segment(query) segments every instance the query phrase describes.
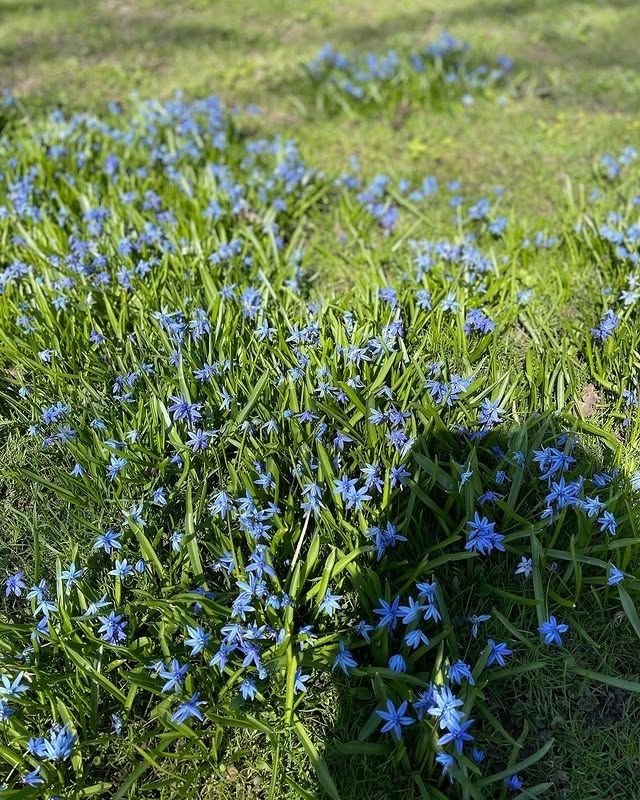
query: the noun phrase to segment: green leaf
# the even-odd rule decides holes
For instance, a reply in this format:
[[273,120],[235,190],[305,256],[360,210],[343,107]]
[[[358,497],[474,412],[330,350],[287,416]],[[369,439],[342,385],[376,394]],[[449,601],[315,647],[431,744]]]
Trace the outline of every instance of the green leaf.
[[609,685],[631,692],[640,693],[640,682],[634,681],[589,670],[573,665],[569,665],[568,669],[572,672],[588,679]]
[[536,752],[527,758],[499,772],[478,781],[477,786],[484,787],[496,782],[501,782],[512,775],[524,770],[535,764],[544,757],[554,744],[554,739],[550,739]]
[[96,682],[123,706],[125,705],[127,699],[123,692],[119,689],[101,672],[93,666],[89,660],[67,643],[60,640],[60,644],[70,659],[85,676]]
[[334,746],[340,752],[346,755],[372,755],[384,757],[390,754],[394,749],[391,744],[366,742],[362,741],[353,741],[349,742],[336,742]]
[[424,471],[430,476],[432,480],[448,493],[454,493],[457,489],[456,484],[452,477],[428,457],[415,452],[412,457]]
[[23,769],[27,766],[21,756],[13,751],[9,748],[3,745],[0,745],[0,757],[2,759],[13,767],[19,767]]
[[193,507],[191,483],[187,481],[185,504],[185,543],[188,557],[190,562],[194,577],[197,581],[203,574],[203,570],[198,543],[195,531],[195,517]]
[[235,717],[219,715],[213,712],[207,711],[206,717],[216,722],[222,726],[226,726],[234,728],[247,729],[252,729],[266,734],[270,736],[275,736],[275,731],[270,726],[252,716],[247,714]]
[[261,395],[270,378],[269,372],[265,371],[260,378],[254,388],[247,402],[236,417],[235,421],[237,425],[241,425],[246,419]]
[[130,527],[133,531],[140,547],[140,550],[143,557],[147,562],[152,564],[159,578],[162,578],[164,574],[164,570],[162,564],[153,547],[143,530],[139,525],[130,523]]
[[301,722],[296,718],[293,724],[294,730],[306,752],[316,772],[319,783],[328,796],[333,800],[340,800],[340,796],[326,764],[325,760],[320,755]]
[[618,590],[623,608],[628,619],[640,639],[640,618],[634,604],[632,599],[626,590],[619,583]]
[[302,787],[287,775],[283,775],[282,777],[285,783],[289,786],[295,790],[300,800],[318,800],[318,796],[310,792]]
[[[128,775],[113,796],[112,800],[122,800],[137,783],[144,773],[151,767],[153,762],[141,748],[136,747],[136,751],[142,755],[143,760],[137,764],[133,770]],[[161,753],[171,745],[171,739],[160,743],[154,752],[157,754]]]
[[93,797],[106,792],[112,787],[112,784],[107,782],[102,782],[91,786],[85,787],[78,792],[78,797]]

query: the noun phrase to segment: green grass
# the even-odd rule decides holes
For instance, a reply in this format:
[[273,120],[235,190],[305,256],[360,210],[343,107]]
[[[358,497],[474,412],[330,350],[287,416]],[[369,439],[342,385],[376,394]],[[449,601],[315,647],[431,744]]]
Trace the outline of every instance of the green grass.
[[[185,2],[178,7],[169,2],[72,2],[57,0],[47,3],[2,1],[0,8],[3,42],[0,50],[2,82],[26,102],[50,107],[58,102],[80,109],[110,99],[126,99],[133,89],[145,96],[166,98],[179,88],[196,97],[216,92],[232,103],[252,102],[264,107],[265,118],[255,123],[271,131],[294,128],[304,153],[325,166],[341,167],[353,151],[380,171],[392,167],[405,174],[419,170],[463,178],[474,190],[501,183],[514,194],[519,213],[542,218],[556,207],[562,192],[562,176],[569,173],[574,181],[588,181],[593,155],[607,149],[610,142],[637,142],[640,78],[636,43],[640,37],[640,12],[634,2],[551,2],[547,0],[427,2],[412,0],[399,7],[393,2],[352,2],[342,6],[325,2],[262,1],[257,3]],[[521,97],[500,112],[491,103],[474,108],[468,115],[456,108],[441,116],[415,106],[401,118],[400,129],[393,128],[394,109],[373,119],[319,120],[309,113],[300,65],[329,40],[342,50],[383,50],[389,47],[415,48],[434,38],[445,28],[486,55],[506,53],[515,59]]]
[[[56,589],[62,613],[57,638],[35,649],[35,688],[4,735],[0,757],[23,770],[26,739],[55,721],[72,721],[80,738],[69,796],[109,792],[130,774],[127,797],[277,798],[320,797],[331,784],[293,722],[304,725],[344,798],[446,797],[452,791],[433,768],[433,732],[396,750],[367,723],[386,696],[405,697],[411,688],[384,670],[391,644],[381,635],[370,652],[351,642],[362,667],[350,680],[332,680],[329,669],[339,638],[387,592],[389,596],[435,568],[449,617],[443,637],[410,666],[425,684],[458,654],[478,666],[478,689],[464,694],[489,757],[485,776],[530,758],[525,784],[556,798],[638,797],[638,678],[634,607],[640,585],[632,576],[624,584],[632,599],[625,615],[617,590],[605,587],[609,560],[633,576],[638,567],[637,498],[626,482],[640,466],[637,413],[625,409],[621,392],[638,386],[637,304],[624,309],[614,338],[600,347],[589,333],[633,271],[596,232],[611,210],[636,223],[637,164],[608,182],[598,159],[637,142],[639,12],[632,3],[540,3],[351,3],[342,8],[325,3],[116,3],[0,3],[2,77],[21,101],[3,133],[3,161],[14,176],[37,164],[44,222],[0,220],[4,265],[25,259],[34,272],[0,296],[1,508],[6,532],[0,544],[2,576],[19,569],[56,579],[72,557],[91,572],[75,594]],[[326,637],[302,660],[315,679],[292,713],[293,620],[283,621],[290,639],[267,650],[277,676],[258,712],[260,731],[236,699],[237,676],[196,667],[188,689],[205,687],[211,714],[203,732],[168,722],[169,703],[142,665],[179,647],[185,624],[194,624],[188,590],[205,577],[220,595],[204,612],[211,625],[221,622],[232,589],[205,568],[229,544],[246,560],[248,542],[207,519],[206,504],[221,486],[237,494],[253,488],[256,458],[274,470],[284,515],[275,536],[278,559],[291,558],[301,539],[301,586],[287,588]],[[493,483],[497,464],[486,444],[459,443],[449,431],[472,421],[485,398],[500,401],[510,422],[487,443],[528,449],[564,430],[580,435],[580,469],[587,475],[619,466],[624,479],[603,493],[621,524],[617,539],[606,539],[577,514],[548,529],[539,522],[541,483],[529,475],[493,513],[510,546],[507,562],[467,561],[461,542],[481,489]],[[140,138],[115,146],[96,131],[70,141],[70,154],[50,159],[44,147],[59,142],[61,127],[43,113],[54,106],[105,113],[105,100],[127,101],[130,91],[166,99],[180,86],[191,97],[217,92],[230,104],[260,104],[262,114],[237,116],[225,156],[211,148],[178,162],[193,191],[187,197],[157,164],[146,178],[122,175],[117,187],[99,171],[112,147],[125,164],[143,164],[149,148]],[[506,83],[480,91],[466,108],[457,92],[431,97],[409,79],[366,107],[326,107],[301,67],[328,39],[344,50],[415,50],[444,28],[470,41],[480,63],[503,51],[516,61]],[[413,483],[353,517],[329,492],[318,526],[303,534],[298,484],[286,477],[301,456],[316,458],[325,483],[339,473],[303,425],[270,435],[245,431],[243,422],[313,405],[331,424],[354,437],[345,470],[379,457],[386,469],[399,461],[365,416],[378,402],[373,389],[385,381],[411,415]],[[218,190],[206,162],[224,158],[239,181],[248,177],[240,162],[248,138],[280,133],[294,136],[308,165],[325,170],[296,188],[280,221],[284,251],[262,227],[274,213],[252,188],[250,213],[211,224],[201,214]],[[155,217],[121,198],[121,189],[156,190],[177,218],[164,232],[176,252],[150,245],[160,264],[130,293],[116,285],[115,273],[135,260],[117,255],[118,239]],[[396,355],[363,367],[364,389],[349,387],[332,351],[348,341],[341,315],[353,311],[359,344],[378,333],[391,317],[376,289],[396,287],[407,327],[406,342]],[[295,364],[297,352],[283,331],[310,321],[305,302],[323,297],[321,349],[308,348],[314,369],[326,362],[353,406],[317,401],[311,370],[300,386],[259,381]],[[70,290],[54,286],[65,272],[49,264],[50,255],[67,253],[75,226],[88,236],[82,213],[100,204],[113,216],[97,239],[110,261],[111,287],[99,291],[85,275]],[[457,239],[471,230],[494,266],[484,295],[461,269],[439,262],[416,282],[410,239]],[[485,194],[510,221],[503,238],[453,215],[446,191],[412,204],[396,190],[397,178],[462,180],[466,207]],[[402,208],[397,228],[385,236],[351,191],[333,185],[355,153],[365,181],[384,171],[394,180],[386,199]],[[148,316],[163,305],[185,311],[204,308],[216,332],[186,346],[180,371],[168,367],[169,337]],[[183,392],[206,402],[210,424],[224,432],[205,456],[190,456],[184,429],[166,416],[167,395]],[[143,552],[152,569],[129,589],[110,579],[90,544],[109,526],[125,528],[130,562]],[[219,288],[230,281],[257,285],[277,335],[273,347],[258,345],[249,322],[219,301]],[[77,615],[105,590],[131,622],[126,648],[106,647]],[[54,401],[70,402],[80,436],[64,450],[46,451],[25,430]],[[428,365],[436,360],[475,380],[459,407],[439,410],[422,387]],[[475,608],[495,614],[485,633],[514,647],[514,658],[505,671],[482,672],[483,642],[470,639],[463,617]],[[25,614],[8,600],[0,610],[3,663],[12,675],[21,667],[14,650],[29,643]],[[410,541],[380,564],[365,550],[364,530],[390,513]],[[192,369],[230,356],[236,360],[229,386],[237,401],[220,414],[217,387],[196,384]],[[141,444],[127,446],[126,479],[112,483],[104,475],[111,451],[103,438],[122,439],[133,426],[142,430]],[[552,652],[540,645],[535,629],[542,613],[555,613],[572,625],[567,648]],[[128,407],[110,396],[115,376],[136,369],[142,357],[155,366]],[[255,264],[212,268],[205,256],[236,235]],[[494,333],[466,338],[461,331],[467,310],[479,305],[497,322]],[[316,615],[328,585],[345,595],[345,609],[334,626]],[[480,786],[465,762],[460,796],[503,797],[502,782]],[[532,549],[537,572],[525,587],[512,575],[518,556]],[[145,497],[146,532],[123,521],[122,512]],[[304,247],[302,290],[288,288],[297,248]],[[521,246],[539,230],[560,236],[551,249]],[[162,121],[160,136],[171,151],[189,139]],[[85,343],[94,327],[109,337],[109,358]],[[109,712],[126,716],[126,734],[118,739],[107,732]],[[147,504],[151,491],[167,483],[170,495],[166,510]],[[430,289],[435,309],[419,311],[413,291],[420,286]],[[464,308],[448,315],[437,306],[452,288]],[[187,532],[183,550],[173,554],[167,537],[177,527]],[[174,447],[184,456],[188,470],[173,473],[167,459]],[[25,336],[15,319],[27,309],[38,329]],[[67,222],[56,222],[51,190],[70,211]],[[94,416],[105,416],[110,430],[101,437],[87,426]],[[466,491],[455,489],[468,462],[477,474]],[[69,294],[71,311],[55,311],[50,303],[60,291]],[[68,476],[76,459],[87,467],[91,480]],[[36,354],[46,346],[60,351],[49,367]],[[16,389],[27,382],[35,391],[28,401],[17,400]],[[278,159],[258,158],[264,181]],[[586,408],[582,397],[592,383],[596,407]],[[518,305],[516,293],[532,288],[530,304]],[[71,156],[85,151],[89,165],[79,169]],[[604,193],[595,204],[585,199],[595,185]],[[359,555],[336,572],[333,565],[355,551]],[[59,170],[73,173],[77,183],[59,179]],[[495,202],[494,186],[505,186],[505,196]],[[23,789],[14,798],[40,796]]]

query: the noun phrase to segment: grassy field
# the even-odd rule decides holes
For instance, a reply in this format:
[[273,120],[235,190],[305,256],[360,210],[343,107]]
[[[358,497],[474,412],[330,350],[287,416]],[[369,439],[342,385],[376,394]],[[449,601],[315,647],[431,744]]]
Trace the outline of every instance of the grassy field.
[[[0,607],[0,674],[26,688],[0,690],[0,797],[261,798],[595,798],[640,796],[639,580],[638,255],[640,108],[640,8],[633,2],[352,2],[0,2],[0,81],[17,99],[3,103],[1,139],[0,426],[0,579],[24,572],[24,593],[8,589]],[[420,719],[419,690],[454,683],[449,672],[460,659],[474,675],[457,688],[483,761],[442,742],[433,716]],[[429,639],[411,649],[389,625],[362,639],[356,623],[375,619],[382,599],[413,603],[419,581],[436,581],[439,615],[423,623]],[[398,52],[390,78],[363,78],[364,101],[339,86],[347,73],[328,60],[318,73],[308,66],[327,41],[345,55]],[[251,585],[246,638],[259,643],[259,661],[211,667],[226,624],[247,626],[235,582]],[[401,743],[378,730],[387,699],[408,702],[413,721]],[[69,725],[71,750],[51,759],[28,742],[57,723]],[[128,626],[121,640],[100,629],[90,606],[104,596]],[[468,52],[431,58],[423,50],[446,30],[471,44]],[[537,630],[553,614],[570,628],[561,648],[545,645]],[[504,539],[472,541],[475,512],[493,519]],[[538,453],[550,447],[575,459],[545,476]],[[171,716],[198,690],[204,719]],[[173,657],[190,668],[172,691],[162,689]],[[95,550],[96,538],[113,529],[122,537],[122,551]],[[340,672],[338,647],[348,647],[358,665]],[[490,641],[507,643],[513,655],[494,662]],[[202,626],[203,648],[187,645],[188,627]],[[569,482],[569,500],[550,499],[561,476]],[[472,614],[488,615],[477,638],[468,629]],[[251,582],[255,573],[270,586],[268,603]],[[218,95],[229,112],[191,100]],[[380,465],[380,488],[364,479],[371,464]],[[49,587],[23,601],[27,589],[43,579]],[[220,512],[220,491],[228,492],[234,511]],[[386,540],[380,531],[388,521],[402,538]],[[514,574],[522,558],[531,558],[530,575]],[[409,55],[421,50],[426,68],[414,69]],[[491,78],[500,54],[513,64]],[[126,555],[130,574],[109,571]],[[404,671],[389,666],[393,653],[404,658]]]
[[[251,3],[203,2],[87,2],[83,4],[54,0],[46,4],[35,2],[3,2],[0,7],[3,35],[0,66],[3,82],[32,108],[60,103],[76,109],[127,98],[133,90],[147,97],[167,98],[178,88],[193,96],[217,93],[230,103],[256,103],[265,113],[255,124],[269,132],[294,129],[304,154],[327,167],[342,167],[351,153],[359,155],[367,168],[382,172],[391,167],[404,174],[422,171],[462,179],[469,188],[479,189],[499,183],[513,194],[518,213],[542,218],[557,206],[566,174],[576,181],[588,180],[594,155],[606,151],[611,142],[632,143],[639,141],[640,80],[636,42],[640,36],[640,14],[634,2],[559,2],[520,0],[512,2],[405,2],[400,9],[392,2],[265,2]],[[438,116],[418,105],[398,115],[395,108],[363,120],[357,115],[344,115],[339,122],[314,116],[301,67],[328,41],[345,51],[383,51],[391,47],[416,48],[435,38],[444,29],[469,42],[484,56],[505,53],[515,60],[517,100],[502,108],[485,103],[466,111],[455,107]]]

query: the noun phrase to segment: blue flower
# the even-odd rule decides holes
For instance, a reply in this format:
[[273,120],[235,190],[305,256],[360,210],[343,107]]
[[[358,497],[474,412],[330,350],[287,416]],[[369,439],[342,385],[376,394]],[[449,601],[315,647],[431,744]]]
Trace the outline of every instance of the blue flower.
[[139,525],[143,529],[147,523],[145,521],[142,517],[142,513],[144,509],[144,503],[138,503],[137,505],[133,504],[129,510],[124,512],[124,518],[135,525]]
[[347,674],[349,669],[357,667],[357,663],[349,650],[347,650],[343,641],[340,641],[338,652],[333,660],[332,671],[339,669]]
[[85,618],[88,618],[96,616],[102,608],[107,608],[112,604],[106,600],[106,595],[103,595],[99,600],[91,602],[82,616]]
[[334,612],[340,610],[340,606],[339,601],[343,596],[334,594],[327,590],[320,604],[319,609],[322,613],[330,617],[333,617]]
[[506,658],[512,655],[512,651],[507,646],[505,642],[497,643],[493,640],[489,638],[488,643],[490,650],[486,663],[487,667],[497,664],[501,667],[506,666]]
[[127,461],[124,457],[111,456],[110,464],[106,467],[106,472],[109,479],[113,481],[124,469],[127,465]]
[[210,636],[202,627],[198,626],[192,627],[187,625],[188,638],[185,638],[185,645],[192,648],[190,654],[192,656],[200,654],[207,647],[210,637]]
[[0,722],[5,722],[15,713],[15,709],[9,706],[6,700],[0,697]]
[[375,713],[382,719],[384,723],[381,728],[382,733],[392,732],[399,741],[402,737],[402,728],[410,725],[416,722],[414,718],[406,714],[408,703],[405,699],[396,710],[396,708],[391,700],[388,698],[386,711],[377,709]]
[[484,335],[484,334],[489,333],[495,329],[495,323],[479,309],[471,309],[467,314],[463,327],[464,332],[468,335],[473,331],[476,331]]
[[189,428],[193,428],[198,421],[203,418],[200,412],[201,404],[197,403],[191,403],[182,397],[172,396],[169,398],[175,402],[167,409],[173,414],[174,421],[184,421]]
[[551,481],[551,491],[546,497],[546,502],[550,505],[555,503],[558,510],[578,502],[578,494],[582,487],[580,482],[576,482],[566,483],[564,475],[557,481]]
[[478,615],[474,614],[469,617],[468,621],[470,622],[472,627],[471,634],[474,639],[477,638],[478,633],[479,629],[479,625],[491,619],[491,614],[484,614]]
[[416,583],[416,587],[419,597],[425,599],[430,603],[435,603],[436,600],[437,586],[436,580],[431,582],[420,582]]
[[71,730],[70,726],[67,724],[58,729],[52,729],[49,739],[44,741],[44,757],[49,760],[54,761],[65,760],[70,757],[76,738],[75,734]]
[[294,684],[294,693],[301,693],[307,690],[306,682],[310,680],[311,675],[303,673],[301,668],[299,666],[296,670]]
[[604,343],[611,337],[612,337],[619,323],[619,317],[610,309],[608,309],[596,328],[592,328],[591,332],[595,340]]
[[533,564],[532,559],[525,556],[521,556],[521,559],[514,573],[523,575],[525,579],[530,576],[533,570]]
[[115,568],[109,571],[108,574],[114,576],[118,578],[122,581],[133,573],[133,568],[129,563],[128,565],[127,559],[120,560],[116,559]]
[[391,603],[387,603],[383,598],[379,598],[380,607],[373,609],[373,613],[381,617],[377,627],[382,627],[384,626],[392,630],[396,627],[399,618],[401,614],[400,607],[400,597],[396,596]]
[[448,775],[455,764],[455,758],[450,754],[443,751],[437,753],[435,760],[442,768],[443,775]]
[[46,782],[44,780],[40,774],[40,767],[37,768],[21,777],[21,782],[25,785],[32,787],[37,787],[42,785]]
[[466,550],[470,550],[482,554],[489,554],[495,549],[505,552],[503,543],[504,536],[495,530],[495,523],[489,521],[485,516],[481,517],[476,511],[473,520],[470,520],[466,523],[468,528]]
[[171,717],[172,722],[184,723],[189,718],[194,717],[202,722],[203,716],[199,708],[200,707],[206,705],[206,701],[199,700],[200,695],[199,692],[195,692],[188,700],[180,704]]
[[393,671],[402,673],[406,672],[407,668],[406,662],[401,654],[396,654],[390,657],[388,664],[389,669]]
[[192,452],[196,453],[207,449],[209,445],[209,439],[213,436],[213,432],[203,430],[199,428],[188,432],[188,438],[187,445]]
[[108,530],[103,534],[99,535],[93,546],[94,549],[103,549],[106,554],[110,554],[112,550],[121,549],[121,544],[119,538],[121,534],[112,530]]
[[398,542],[408,540],[400,534],[399,534],[395,526],[389,520],[384,528],[374,526],[369,528],[366,535],[374,539],[377,556],[377,560],[381,560],[385,554],[388,548],[396,546]]
[[[406,479],[412,477],[412,474],[406,469],[405,465],[401,464],[396,467],[391,468],[389,473],[391,486],[392,488],[396,488],[396,486],[400,486],[400,488],[406,486]],[[397,537],[405,540],[404,537]]]
[[23,590],[27,588],[26,584],[23,580],[24,572],[20,571],[10,576],[5,580],[5,596],[14,595],[17,597],[21,596]]
[[375,626],[368,623],[364,620],[362,620],[354,626],[354,630],[362,639],[368,643],[371,641],[369,634],[374,630],[375,630]]
[[481,403],[478,418],[479,424],[488,427],[501,422],[504,411],[500,406],[500,401],[491,401],[486,397]]
[[188,664],[181,665],[176,658],[173,658],[169,667],[167,669],[163,664],[158,674],[166,681],[162,688],[163,692],[173,691],[178,692],[184,684],[185,678],[189,667]]
[[429,708],[433,705],[435,688],[432,683],[428,685],[427,689],[419,693],[417,700],[413,701],[413,707],[416,712],[418,718],[421,722],[424,718],[425,713],[428,713]]
[[0,678],[2,685],[0,685],[0,694],[7,697],[18,698],[24,693],[28,691],[30,687],[26,683],[22,683],[25,672],[19,672],[12,682],[7,675],[3,674]]
[[114,733],[118,736],[122,734],[124,723],[123,719],[117,714],[112,714],[111,717],[112,729]]
[[220,517],[220,519],[227,519],[235,509],[234,501],[226,492],[222,491],[218,493],[213,502],[209,507],[209,510],[212,515]]
[[610,563],[609,566],[609,573],[608,577],[607,582],[609,586],[614,586],[620,583],[624,580],[625,576],[623,572],[617,568],[614,564]]
[[471,685],[475,685],[475,683],[470,666],[461,660],[458,660],[450,665],[448,671],[448,676],[450,681],[455,684],[461,684],[464,679]]
[[536,462],[541,473],[540,480],[547,480],[553,475],[567,471],[571,465],[577,460],[574,457],[555,448],[548,447],[541,450],[534,451],[534,461]]
[[555,644],[559,646],[563,645],[561,636],[569,630],[569,626],[564,623],[558,623],[556,617],[552,615],[548,620],[539,626],[538,630],[544,638],[544,643],[547,645]]
[[437,718],[440,729],[450,729],[460,723],[464,717],[464,712],[457,710],[463,706],[463,701],[454,695],[450,688],[445,685],[434,690],[432,694],[432,706],[426,711],[429,715]]
[[398,609],[399,616],[401,616],[403,624],[409,625],[418,620],[422,612],[425,608],[425,605],[415,601],[413,598],[409,597],[407,606],[400,606]]
[[84,574],[85,570],[81,568],[76,569],[75,562],[71,562],[68,568],[61,572],[61,578],[65,582],[67,594],[75,586],[77,582]]
[[110,644],[116,645],[120,644],[126,640],[126,634],[125,629],[128,624],[122,615],[118,615],[113,611],[107,616],[100,616],[99,620],[103,625],[99,628],[99,632],[104,640]]
[[462,722],[456,722],[449,727],[449,730],[438,739],[438,743],[441,747],[452,742],[456,750],[461,755],[465,742],[472,741],[474,737],[468,732],[469,727],[473,724],[474,720],[469,720]]
[[617,526],[617,522],[613,514],[609,511],[604,511],[601,517],[598,518],[598,522],[600,523],[600,528],[601,532],[606,532],[613,536],[616,534]]
[[241,683],[240,688],[241,694],[244,700],[254,700],[256,696],[258,691],[257,687],[255,683],[252,679],[248,678]]
[[425,621],[430,619],[437,623],[442,619],[441,615],[435,602],[428,602],[425,608],[424,617]]
[[515,774],[505,779],[505,783],[510,791],[519,791],[523,788],[524,784],[522,780],[519,775]]
[[163,486],[159,487],[153,492],[152,501],[156,505],[164,506],[167,504],[166,491]]

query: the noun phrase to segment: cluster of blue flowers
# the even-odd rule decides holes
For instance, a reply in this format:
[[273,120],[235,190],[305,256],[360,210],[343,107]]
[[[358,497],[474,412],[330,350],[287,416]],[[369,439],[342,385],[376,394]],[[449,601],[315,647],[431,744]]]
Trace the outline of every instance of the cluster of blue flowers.
[[[400,279],[356,297],[331,298],[316,292],[299,232],[309,208],[343,192],[389,240],[400,225],[403,203],[420,204],[440,190],[433,175],[416,184],[380,175],[366,183],[358,168],[334,181],[308,166],[291,140],[242,140],[217,98],[190,103],[178,96],[169,103],[140,102],[129,115],[116,105],[105,118],[55,112],[27,140],[21,127],[1,142],[0,225],[8,243],[7,264],[0,273],[0,322],[11,367],[6,394],[16,429],[47,467],[26,477],[84,511],[88,542],[73,542],[61,561],[6,571],[1,616],[9,622],[0,665],[0,719],[15,765],[6,783],[45,788],[48,797],[72,795],[81,779],[63,764],[130,731],[140,717],[182,742],[188,725],[213,733],[229,708],[246,721],[275,710],[292,720],[321,673],[350,682],[376,675],[382,688],[369,702],[382,734],[395,741],[428,733],[430,763],[453,783],[504,764],[505,754],[472,716],[476,692],[491,670],[507,670],[518,649],[480,596],[461,614],[454,587],[456,562],[467,561],[470,574],[495,562],[523,594],[545,569],[561,593],[560,568],[531,544],[553,527],[554,555],[579,530],[585,548],[594,536],[604,550],[625,521],[617,511],[627,484],[621,472],[590,471],[580,465],[579,436],[557,437],[544,419],[527,421],[528,445],[509,437],[513,393],[503,380],[488,385],[483,349],[496,333],[507,334],[532,295],[523,285],[508,316],[490,304],[503,262],[494,252],[507,226],[486,197],[467,203],[457,181],[446,185],[463,234],[454,240],[410,239],[399,253]],[[329,48],[311,68],[354,96],[371,81],[392,83],[401,77],[401,60],[395,53],[354,63]],[[447,36],[410,62],[418,75],[431,63],[443,64],[445,81],[480,88],[501,81],[511,64],[467,69],[466,48]],[[72,705],[77,675],[102,698],[92,717],[79,705],[74,716],[47,691],[50,675]],[[531,636],[561,648],[570,629],[561,607],[533,624]],[[627,580],[626,565],[588,555],[594,582],[615,587]],[[633,263],[639,240],[627,225],[614,257]],[[613,335],[619,319],[610,309],[591,334],[600,343]],[[627,422],[637,410],[637,386],[624,387]],[[634,275],[619,300],[626,307],[637,299]],[[560,239],[541,233],[533,238],[539,249],[555,247]],[[511,774],[507,788],[518,792],[524,780]]]
[[339,107],[350,101],[360,103],[381,103],[381,95],[404,90],[410,83],[415,97],[416,86],[430,96],[461,96],[465,106],[473,103],[473,95],[502,84],[513,68],[512,60],[505,56],[498,56],[493,65],[475,62],[470,46],[445,33],[418,52],[405,56],[392,49],[380,55],[371,52],[352,56],[342,53],[329,43],[323,46],[314,58],[305,65],[309,75],[320,95]]

